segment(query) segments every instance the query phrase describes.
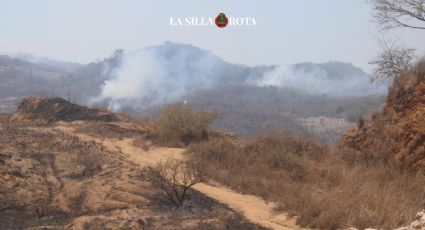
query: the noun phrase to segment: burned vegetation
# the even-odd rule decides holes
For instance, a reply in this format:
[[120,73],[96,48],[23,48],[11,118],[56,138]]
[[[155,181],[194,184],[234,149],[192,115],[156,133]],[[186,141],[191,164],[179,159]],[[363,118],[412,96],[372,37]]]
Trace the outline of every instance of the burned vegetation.
[[146,140],[149,124],[127,118],[105,111],[78,106],[61,99],[31,98],[24,101],[17,113],[13,114],[10,119],[4,119],[0,124],[0,229],[153,229],[263,229],[247,221],[227,207],[191,189],[187,189],[187,202],[183,208],[176,209],[174,205],[161,198],[160,192],[150,183],[140,179],[140,166],[129,160],[122,150],[105,145],[101,140],[118,140],[130,136],[139,141]]

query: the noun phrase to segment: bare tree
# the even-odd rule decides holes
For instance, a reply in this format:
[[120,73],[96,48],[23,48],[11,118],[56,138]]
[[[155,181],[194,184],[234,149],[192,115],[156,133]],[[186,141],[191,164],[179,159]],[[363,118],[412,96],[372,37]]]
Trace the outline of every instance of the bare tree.
[[382,40],[378,40],[379,46],[381,47],[381,51],[376,58],[369,63],[376,66],[372,74],[372,81],[384,81],[388,79],[393,81],[400,86],[399,76],[410,69],[412,66],[413,59],[415,58],[414,49],[404,47],[399,45],[395,42],[389,42],[384,39],[380,39]]
[[157,188],[162,191],[167,198],[174,204],[180,208],[183,204],[188,190],[197,183],[204,182],[206,178],[203,168],[195,161],[185,161],[173,159],[169,159],[164,162],[160,162],[153,166],[147,166],[143,168],[142,173],[142,178],[147,181],[151,182],[153,186]]
[[379,24],[384,28],[388,29],[398,27],[404,27],[418,29],[425,29],[425,0],[369,0],[372,4],[374,12],[374,16]]

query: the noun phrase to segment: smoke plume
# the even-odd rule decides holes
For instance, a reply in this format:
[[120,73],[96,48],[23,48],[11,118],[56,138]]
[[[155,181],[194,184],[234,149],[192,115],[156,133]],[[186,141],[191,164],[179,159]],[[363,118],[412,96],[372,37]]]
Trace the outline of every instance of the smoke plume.
[[217,76],[221,75],[227,65],[228,64],[208,52],[204,52],[192,46],[166,42],[162,46],[150,47],[122,54],[120,66],[111,72],[111,79],[106,81],[103,86],[101,95],[99,99],[109,99],[111,109],[119,109],[121,105],[127,102],[135,102],[139,105],[145,107],[168,103],[178,100],[195,89],[201,89],[213,86],[218,84]]
[[105,81],[102,87],[102,93],[95,101],[108,100],[110,109],[118,110],[123,106],[128,106],[144,108],[184,100],[185,96],[199,90],[231,84],[246,84],[260,86],[269,86],[298,88],[312,94],[325,94],[336,97],[347,96],[359,96],[371,94],[384,93],[382,89],[371,85],[367,74],[349,64],[342,63],[285,65],[279,66],[257,68],[230,64],[210,53],[190,45],[168,42],[158,46],[153,46],[130,52],[126,52],[121,55],[119,66],[109,72],[110,74],[109,80]]
[[[278,66],[272,70],[263,74],[262,78],[253,81],[254,84],[260,86],[270,86],[296,88],[306,91],[307,93],[314,94],[326,95],[334,97],[363,96],[377,94],[385,94],[387,87],[383,85],[372,85],[367,74],[359,72],[357,73],[350,73],[347,69],[347,73],[343,73],[339,76],[331,76],[330,71],[324,66],[317,66],[311,67],[311,64],[307,64],[308,68],[303,66],[303,64],[296,65],[284,65]],[[340,65],[346,65],[348,64],[340,63]],[[335,79],[337,77],[340,79]]]

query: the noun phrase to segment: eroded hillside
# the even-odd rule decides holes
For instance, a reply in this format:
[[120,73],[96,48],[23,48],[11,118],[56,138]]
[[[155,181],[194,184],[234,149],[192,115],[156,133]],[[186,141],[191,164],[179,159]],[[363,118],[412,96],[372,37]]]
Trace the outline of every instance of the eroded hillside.
[[183,208],[178,210],[161,197],[151,185],[139,178],[140,165],[131,160],[123,148],[122,142],[134,147],[135,153],[140,152],[146,158],[138,158],[143,162],[154,159],[159,150],[168,151],[152,146],[146,137],[149,127],[148,123],[126,118],[104,119],[106,112],[75,105],[61,99],[33,98],[24,101],[19,109],[8,122],[3,118],[0,129],[0,229],[181,229],[262,229],[244,220],[240,214],[194,190],[190,192],[190,199]]
[[359,120],[358,128],[352,129],[346,132],[342,139],[341,145],[355,151],[358,157],[372,159],[385,159],[393,162],[402,167],[425,167],[425,61],[422,61],[410,72],[400,77],[400,83],[395,83],[391,88],[384,107],[381,111],[374,114],[371,120]]

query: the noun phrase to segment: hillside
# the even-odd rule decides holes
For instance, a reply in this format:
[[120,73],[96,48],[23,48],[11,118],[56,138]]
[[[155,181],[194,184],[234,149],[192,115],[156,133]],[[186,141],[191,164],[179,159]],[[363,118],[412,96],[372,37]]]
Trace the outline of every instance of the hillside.
[[304,134],[319,136],[329,143],[336,144],[343,130],[354,126],[358,116],[362,115],[367,116],[377,109],[383,104],[384,96],[373,96],[353,97],[335,98],[322,95],[317,95],[311,94],[294,89],[285,88],[230,85],[212,89],[199,91],[187,97],[187,100],[196,110],[217,112],[221,114],[219,118],[213,125],[213,128],[235,133],[242,137],[252,137],[259,133],[267,131],[271,129]]
[[11,52],[7,53],[0,53],[0,55],[8,56],[11,58],[17,59],[28,62],[33,64],[53,67],[65,72],[71,72],[76,70],[77,69],[82,67],[82,65],[74,62],[70,62],[57,60],[26,53],[15,53]]
[[342,147],[354,150],[358,158],[385,160],[392,162],[401,167],[419,167],[423,168],[425,165],[425,61],[422,61],[410,72],[400,77],[401,86],[395,83],[391,88],[384,107],[382,110],[374,114],[370,120],[363,120],[358,124],[358,128],[352,129],[346,132],[343,137],[341,143]]
[[[40,96],[61,96],[79,103],[86,103],[91,99],[97,98],[98,102],[103,101],[112,108],[116,108],[130,106],[136,108],[141,107],[145,108],[149,101],[162,104],[168,102],[182,101],[186,95],[201,89],[215,89],[227,85],[274,86],[278,88],[291,88],[311,94],[326,95],[333,97],[348,96],[359,96],[385,94],[385,87],[378,87],[370,84],[368,74],[349,63],[338,62],[318,63],[301,63],[289,65],[257,66],[253,67],[229,63],[210,52],[191,45],[173,42],[165,42],[163,44],[130,51],[116,50],[112,55],[86,65],[80,65],[27,55],[0,56],[0,75],[4,81],[0,87],[5,95],[0,95],[0,99],[13,96],[22,97],[31,95]],[[121,90],[127,84],[126,91]],[[159,94],[165,90],[167,94]]]
[[138,109],[147,109],[151,107],[185,100],[187,96],[199,90],[219,89],[229,85],[262,87],[273,86],[279,88],[291,88],[308,94],[319,95],[326,95],[332,97],[348,97],[374,95],[381,95],[386,93],[386,86],[371,85],[369,75],[362,70],[348,63],[339,62],[317,63],[304,63],[284,65],[262,66],[247,66],[230,63],[210,52],[188,44],[166,42],[157,46],[151,46],[131,51],[123,52],[119,57],[118,65],[108,67],[109,79],[101,86],[101,92],[97,99],[104,102],[111,108],[119,110],[124,107],[132,107]]
[[44,64],[34,63],[4,55],[0,56],[0,57],[0,111],[10,113],[14,111],[22,98],[26,96],[36,95],[45,96],[54,95],[57,91],[55,82],[68,72],[64,70],[53,66],[49,66]]
[[81,103],[86,103],[90,98],[100,94],[101,87],[104,82],[109,79],[107,68],[111,68],[117,65],[117,53],[109,57],[105,58],[101,61],[90,63],[86,65],[82,65],[43,58],[40,58],[29,55],[0,55],[0,112],[11,113],[17,108],[22,98],[30,96],[38,96],[61,97],[74,102]]
[[[229,63],[210,52],[191,45],[172,42],[166,42],[161,45],[130,51],[117,50],[109,57],[84,65],[79,65],[26,55],[0,56],[0,112],[11,113],[16,109],[21,99],[27,96],[44,96],[64,98],[74,103],[106,107],[114,111],[131,113],[132,115],[145,116],[155,115],[163,105],[187,101],[199,110],[214,111],[222,114],[213,127],[245,137],[250,137],[270,129],[320,136],[328,142],[334,144],[338,141],[342,130],[353,126],[359,115],[366,116],[381,106],[385,92],[384,87],[377,87],[370,84],[368,75],[362,70],[348,63],[337,62],[319,63],[302,63],[290,65],[257,66],[253,67]],[[326,127],[322,124],[321,120],[330,125]]]
[[[0,120],[0,206],[0,228],[5,229],[100,229],[104,228],[149,229],[301,229],[301,227],[334,229],[354,226],[359,228],[374,227],[387,229],[410,223],[421,206],[420,202],[425,178],[419,174],[405,173],[383,164],[370,167],[365,160],[354,165],[340,151],[306,137],[275,132],[262,135],[246,140],[218,132],[209,132],[207,140],[191,143],[187,149],[160,146],[155,138],[156,122],[133,119],[124,115],[74,104],[59,98],[36,98],[26,98],[21,104],[17,112],[9,116],[1,115]],[[154,165],[167,159],[181,159],[197,161],[210,179],[198,184],[188,191],[188,198],[182,207],[177,208],[152,184],[141,177],[143,167]]]
[[[62,99],[34,98],[26,98],[7,123],[5,115],[0,117],[0,229],[177,229],[267,229],[247,220],[242,212],[236,211],[217,201],[218,196],[212,198],[197,190],[190,190],[184,207],[178,209],[163,197],[160,192],[149,183],[141,179],[140,172],[142,166],[155,163],[168,157],[177,158],[182,156],[183,149],[167,148],[153,145],[148,137],[152,126],[146,121],[129,119],[124,116],[73,104]],[[213,185],[216,192],[225,189]],[[256,201],[262,205],[266,204]]]

